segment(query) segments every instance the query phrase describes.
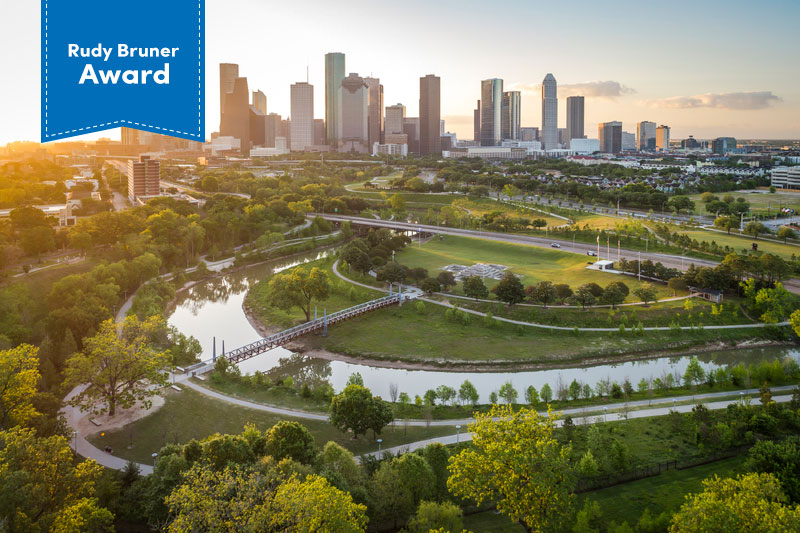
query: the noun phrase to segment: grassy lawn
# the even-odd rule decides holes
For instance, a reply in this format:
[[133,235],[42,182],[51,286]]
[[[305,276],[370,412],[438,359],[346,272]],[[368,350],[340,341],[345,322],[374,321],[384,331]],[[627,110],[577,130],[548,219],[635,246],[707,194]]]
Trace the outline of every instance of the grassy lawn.
[[[106,446],[112,447],[115,455],[143,463],[152,463],[152,454],[168,443],[184,443],[194,438],[201,439],[215,433],[228,434],[240,433],[246,423],[254,423],[259,430],[266,430],[282,419],[297,420],[309,429],[319,447],[332,440],[358,454],[377,450],[378,446],[370,434],[354,441],[350,435],[345,435],[326,422],[319,421],[294,419],[232,405],[212,399],[192,390],[185,389],[181,392],[167,391],[165,405],[154,413],[118,430],[106,432],[103,437],[98,433],[89,437],[90,442],[101,449]],[[398,426],[385,428],[381,435],[384,448],[453,433],[454,429],[450,427],[404,427]]]
[[576,499],[577,508],[582,507],[585,500],[589,499],[598,501],[605,517],[619,522],[626,521],[632,525],[636,523],[643,512],[648,509],[653,517],[663,512],[673,513],[684,503],[686,494],[702,491],[701,481],[712,476],[728,477],[735,476],[744,460],[744,455],[731,458],[683,470],[671,470],[657,476],[627,483],[579,495]]
[[[616,281],[624,281],[632,290],[640,286],[639,282],[631,277],[595,271],[586,269],[587,260],[579,255],[558,250],[478,239],[445,235],[443,239],[431,239],[420,248],[412,245],[395,255],[397,261],[410,267],[422,267],[427,269],[430,275],[435,277],[441,268],[451,264],[471,265],[477,263],[489,263],[505,265],[515,274],[521,277],[523,284],[531,285],[544,280],[556,283],[566,283],[575,288],[585,283],[594,282],[604,286]],[[660,299],[671,295],[671,291],[664,285],[655,285]],[[490,288],[496,284],[496,280],[486,279],[485,284]],[[460,285],[454,290],[458,294],[461,290]]]
[[[742,197],[750,204],[753,212],[764,214],[770,213],[773,215],[782,207],[794,208],[796,211],[800,211],[800,193],[785,191],[776,191],[774,194],[764,190],[759,192],[745,191],[734,191],[727,193],[715,193],[715,195],[721,199],[728,194],[736,198]],[[695,202],[695,212],[702,214],[707,214],[701,199],[701,194],[690,195],[690,199]]]
[[587,225],[593,229],[614,229],[626,221],[628,219],[597,214],[590,214],[588,215],[579,215],[575,217],[577,225],[582,228]]
[[[685,234],[691,238],[695,239],[699,242],[706,241],[710,244],[712,241],[723,247],[728,246],[738,253],[749,253],[753,242],[758,243],[758,250],[762,252],[771,253],[777,255],[786,259],[790,259],[794,255],[800,255],[800,246],[767,241],[760,238],[757,240],[750,236],[746,236],[706,230],[693,230],[675,229],[680,234]],[[774,235],[768,237],[775,239]]]
[[[530,219],[544,219],[548,227],[566,225],[569,223],[561,218],[550,216],[538,210],[526,209],[484,198],[461,198],[453,202],[454,206],[457,206],[467,210],[473,217],[482,217],[488,213],[499,212],[506,214],[513,217],[522,217]],[[535,206],[543,211],[547,211],[547,207],[541,206]]]
[[684,349],[716,341],[731,342],[757,336],[763,332],[759,330],[701,330],[674,332],[648,332],[640,336],[630,333],[579,333],[520,326],[494,321],[487,325],[482,318],[472,316],[466,324],[445,319],[445,307],[425,303],[424,313],[420,313],[414,305],[386,308],[334,326],[330,330],[328,337],[307,337],[307,345],[312,348],[322,348],[335,352],[375,359],[421,361],[444,365],[460,361],[498,364],[538,363],[549,364],[562,364],[590,358],[613,359],[615,355],[634,352],[667,351],[673,349]]

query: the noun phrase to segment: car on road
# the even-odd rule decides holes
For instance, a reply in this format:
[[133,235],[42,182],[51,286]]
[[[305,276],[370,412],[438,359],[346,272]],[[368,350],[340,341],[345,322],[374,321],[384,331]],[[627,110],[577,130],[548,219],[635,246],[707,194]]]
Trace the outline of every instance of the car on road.
[[551,242],[551,247],[556,248],[561,248],[561,245],[558,243],[553,242],[552,244]]
[[587,253],[588,256],[597,257],[597,253],[594,251],[589,250]]

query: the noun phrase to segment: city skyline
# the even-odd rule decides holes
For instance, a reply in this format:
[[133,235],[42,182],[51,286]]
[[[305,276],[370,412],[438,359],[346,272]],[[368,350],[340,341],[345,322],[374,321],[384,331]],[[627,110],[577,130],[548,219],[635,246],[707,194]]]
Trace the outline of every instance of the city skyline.
[[[797,39],[791,27],[800,7],[790,2],[769,2],[773,8],[742,16],[744,2],[710,2],[660,11],[628,1],[606,7],[580,1],[575,8],[508,2],[518,15],[508,20],[503,9],[482,10],[480,18],[470,14],[469,1],[455,17],[447,5],[425,5],[426,17],[418,21],[414,14],[422,4],[411,0],[400,10],[354,1],[345,10],[314,0],[303,6],[266,6],[253,0],[207,1],[207,136],[218,128],[219,104],[219,63],[237,63],[246,75],[251,89],[265,92],[269,111],[289,116],[291,83],[308,78],[318,88],[314,96],[315,118],[325,118],[325,53],[338,50],[347,56],[347,71],[381,79],[387,101],[405,104],[408,116],[418,116],[418,78],[432,72],[441,78],[441,115],[448,131],[455,131],[461,139],[472,139],[474,106],[482,79],[503,78],[505,91],[521,91],[522,128],[541,125],[540,80],[551,71],[559,83],[559,127],[565,127],[566,96],[585,95],[585,131],[593,131],[598,123],[621,120],[626,131],[635,131],[635,124],[644,120],[671,125],[671,138],[731,136],[749,138],[800,138],[800,85],[796,69],[788,68]],[[4,18],[21,22],[0,38],[0,44],[20,52],[5,59],[0,115],[6,118],[0,128],[0,143],[39,138],[38,100],[31,88],[39,78],[38,5],[15,3],[1,7]],[[419,23],[418,39],[401,48],[386,41],[382,22],[391,13],[397,25]],[[485,50],[469,36],[480,27],[490,33],[504,24],[509,26],[501,33],[508,42],[501,52]],[[759,53],[740,48],[741,34],[760,43]],[[453,61],[452,48],[437,46],[445,39],[470,61]],[[709,20],[701,32],[684,22],[689,13],[694,20]],[[625,19],[624,31],[606,33],[604,25]],[[670,33],[669,47],[651,37],[661,29]],[[282,21],[269,32],[258,30],[266,19]],[[290,39],[299,44],[289,50],[269,45]],[[295,39],[299,27],[303,27],[304,39]],[[111,131],[92,136],[117,137]],[[575,39],[562,39],[567,30]],[[578,20],[566,15],[579,11]],[[780,8],[782,17],[771,16]],[[265,56],[263,50],[278,50]]]

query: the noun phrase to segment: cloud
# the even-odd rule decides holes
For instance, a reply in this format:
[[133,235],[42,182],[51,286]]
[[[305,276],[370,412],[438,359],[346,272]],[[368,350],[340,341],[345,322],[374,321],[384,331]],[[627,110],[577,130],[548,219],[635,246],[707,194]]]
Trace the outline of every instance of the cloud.
[[783,99],[769,91],[760,91],[756,92],[710,93],[692,96],[680,96],[654,100],[650,100],[645,103],[652,107],[672,109],[715,108],[733,110],[750,110],[765,109],[782,100]]
[[[610,80],[606,81],[595,81],[571,84],[558,84],[558,93],[559,97],[579,95],[589,98],[596,98],[615,99],[619,97],[635,93],[635,90],[622,84],[617,81]],[[541,84],[520,84],[512,84],[512,90],[519,90],[528,93],[540,93],[541,89]]]

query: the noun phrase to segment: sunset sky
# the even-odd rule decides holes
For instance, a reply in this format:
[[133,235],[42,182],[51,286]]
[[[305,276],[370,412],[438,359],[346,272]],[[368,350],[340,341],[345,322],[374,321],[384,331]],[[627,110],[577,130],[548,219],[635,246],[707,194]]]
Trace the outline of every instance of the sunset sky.
[[[409,116],[417,116],[419,77],[432,72],[442,78],[442,114],[448,129],[463,138],[472,137],[472,111],[479,96],[480,79],[504,78],[506,89],[522,89],[522,126],[541,126],[540,81],[551,71],[559,83],[559,126],[565,126],[565,97],[573,93],[586,95],[586,133],[596,138],[598,121],[621,120],[625,131],[635,132],[635,121],[648,120],[672,126],[672,138],[730,136],[745,138],[800,138],[800,69],[798,65],[800,4],[797,0],[665,2],[573,0],[569,2],[441,0],[369,1],[298,0],[293,2],[257,0],[207,0],[206,95],[207,135],[219,128],[218,63],[235,62],[253,90],[260,89],[267,95],[268,111],[289,115],[289,84],[306,79],[306,66],[315,91],[315,117],[324,118],[324,53],[331,51],[345,52],[347,71],[379,77],[384,86],[385,104],[404,103]],[[39,2],[4,0],[0,6],[2,61],[0,79],[0,142],[39,139]],[[119,135],[113,131],[93,137]]]

